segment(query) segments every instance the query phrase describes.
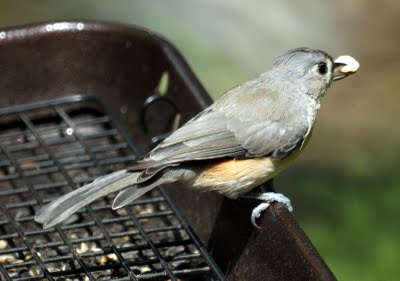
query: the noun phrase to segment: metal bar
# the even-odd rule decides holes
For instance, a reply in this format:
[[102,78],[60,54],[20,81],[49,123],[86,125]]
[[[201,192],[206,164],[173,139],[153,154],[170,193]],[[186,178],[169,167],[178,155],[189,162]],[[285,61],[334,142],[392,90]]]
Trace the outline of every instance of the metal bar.
[[7,271],[1,263],[0,264],[0,274],[1,280],[8,281],[12,281],[11,276],[10,278]]
[[89,96],[77,95],[73,95],[71,96],[63,97],[55,99],[45,100],[40,101],[27,104],[15,105],[16,106],[1,108],[0,111],[0,116],[26,111],[31,111],[36,109],[40,109],[48,107],[55,106],[62,104],[70,104],[83,101],[88,101],[93,100],[96,98]]
[[[98,125],[109,122],[110,121],[108,116],[103,116],[101,117],[93,118],[86,120],[79,120],[76,122],[76,126],[82,127],[83,126]],[[45,134],[49,132],[59,132],[64,130],[62,129],[66,129],[69,127],[65,124],[60,124],[58,125],[54,125],[37,129],[37,131],[41,134]],[[29,131],[27,130],[23,130],[21,131],[6,133],[2,133],[4,134],[0,135],[0,139],[8,139],[17,138],[22,136],[25,137],[30,135]]]

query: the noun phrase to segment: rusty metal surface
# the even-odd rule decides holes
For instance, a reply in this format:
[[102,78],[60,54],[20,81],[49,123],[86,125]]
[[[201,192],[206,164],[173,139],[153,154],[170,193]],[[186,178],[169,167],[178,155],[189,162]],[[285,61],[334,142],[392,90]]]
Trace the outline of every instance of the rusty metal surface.
[[[3,37],[0,41],[0,106],[13,105],[61,96],[78,94],[98,96],[115,111],[132,136],[140,141],[143,149],[147,148],[149,136],[144,136],[141,130],[138,114],[143,103],[157,86],[162,74],[168,71],[170,79],[167,94],[176,104],[182,114],[182,120],[185,121],[212,102],[211,100],[178,51],[164,39],[150,32],[124,25],[94,22],[66,22],[62,23],[49,23],[3,30]],[[211,253],[229,280],[336,280],[308,239],[287,210],[275,204],[265,214],[259,223],[263,229],[259,230],[250,225],[250,211],[257,203],[250,200],[230,200],[213,193],[199,193],[176,186],[169,191],[193,228],[205,243],[211,238],[209,245]],[[160,105],[149,116],[148,122],[155,125],[149,130],[149,135],[167,132],[170,128],[166,121],[174,113],[167,107]]]

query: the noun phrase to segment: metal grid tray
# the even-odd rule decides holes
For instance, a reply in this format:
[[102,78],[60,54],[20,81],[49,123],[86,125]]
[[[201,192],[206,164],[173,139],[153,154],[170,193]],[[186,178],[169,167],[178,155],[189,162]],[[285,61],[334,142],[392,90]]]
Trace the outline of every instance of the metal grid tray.
[[34,214],[44,205],[60,195],[91,181],[97,176],[129,166],[140,154],[139,148],[101,102],[93,97],[72,96],[52,100],[0,109],[0,270],[1,280],[223,280],[224,278],[191,228],[165,192],[160,188],[119,210],[112,211],[111,206],[113,195],[100,199],[71,217],[66,224],[43,230],[41,225],[34,222]]

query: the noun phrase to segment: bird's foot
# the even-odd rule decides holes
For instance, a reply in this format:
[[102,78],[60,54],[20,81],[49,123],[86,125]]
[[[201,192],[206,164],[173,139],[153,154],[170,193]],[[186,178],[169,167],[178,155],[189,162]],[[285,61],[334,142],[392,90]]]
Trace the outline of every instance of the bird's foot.
[[288,209],[291,213],[293,211],[293,207],[292,206],[289,198],[280,193],[269,192],[265,192],[267,193],[255,194],[251,193],[247,195],[244,196],[244,198],[249,198],[258,200],[263,201],[263,202],[253,209],[251,217],[251,221],[254,226],[258,228],[261,228],[256,224],[256,219],[260,217],[261,213],[264,211],[269,207],[272,202],[278,202],[284,204]]

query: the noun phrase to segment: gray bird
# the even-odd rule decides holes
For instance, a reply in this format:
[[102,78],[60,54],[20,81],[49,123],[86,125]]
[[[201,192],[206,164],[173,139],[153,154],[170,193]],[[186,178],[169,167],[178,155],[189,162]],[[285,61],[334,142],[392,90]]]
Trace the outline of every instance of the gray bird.
[[[272,68],[255,79],[244,83],[228,91],[218,100],[182,126],[131,167],[98,178],[94,181],[55,200],[40,210],[35,217],[36,221],[42,223],[45,229],[63,221],[78,210],[95,200],[112,192],[120,191],[113,203],[113,209],[118,209],[159,185],[182,181],[186,186],[203,191],[213,190],[234,199],[250,191],[255,187],[274,177],[291,163],[304,148],[310,138],[321,99],[325,94],[331,83],[358,71],[359,63],[349,56],[342,56],[334,61],[331,56],[322,51],[305,48],[298,48],[289,51],[277,58]],[[274,201],[283,202],[291,210],[290,201],[280,193],[264,193],[257,197],[264,202],[254,209],[251,218],[254,226],[256,217]]]

